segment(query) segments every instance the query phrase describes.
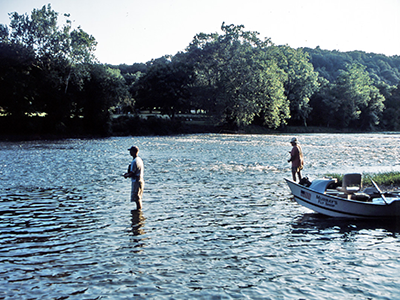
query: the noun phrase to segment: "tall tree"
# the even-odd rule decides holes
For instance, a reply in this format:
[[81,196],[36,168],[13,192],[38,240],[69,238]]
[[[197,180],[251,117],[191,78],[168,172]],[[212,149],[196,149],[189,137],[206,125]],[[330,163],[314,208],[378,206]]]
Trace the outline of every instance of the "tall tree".
[[25,118],[27,114],[36,112],[38,108],[34,106],[34,101],[36,94],[36,83],[32,73],[37,69],[35,55],[31,48],[15,43],[8,43],[0,42],[0,108],[1,114],[17,119]]
[[158,109],[163,114],[169,115],[173,119],[178,112],[186,112],[191,109],[190,100],[190,86],[193,82],[194,75],[192,65],[188,64],[182,56],[184,54],[179,54],[174,57],[163,57],[150,62],[146,74],[139,78],[132,90],[136,101],[136,106],[140,109]]
[[[97,44],[96,40],[90,35],[85,32],[79,27],[72,31],[71,22],[68,18],[65,24],[60,28],[58,25],[58,13],[51,9],[51,5],[44,6],[40,9],[33,9],[30,17],[26,14],[20,15],[16,12],[9,14],[11,19],[10,26],[11,30],[10,34],[9,41],[15,42],[24,45],[33,49],[38,57],[49,58],[56,58],[54,57],[64,58],[75,63],[89,63],[94,62],[95,58],[93,53]],[[63,16],[69,17],[68,13]]]
[[382,123],[383,129],[387,130],[396,131],[400,131],[400,119],[396,117],[400,115],[400,83],[395,87],[391,87],[390,92],[386,92],[386,99],[385,104],[386,108],[382,114]]
[[318,73],[314,71],[313,65],[309,61],[309,56],[301,49],[294,49],[288,46],[281,46],[277,47],[270,47],[267,52],[276,58],[278,65],[286,74],[286,79],[284,83],[285,95],[290,102],[290,112],[291,116],[290,123],[295,124],[300,121],[303,125],[307,126],[307,119],[312,109],[309,103],[311,97],[318,88]]
[[116,105],[125,101],[125,99],[130,97],[125,81],[119,70],[110,68],[103,65],[94,64],[90,66],[90,76],[84,81],[84,92],[80,101],[77,105],[76,114],[78,116],[83,116],[83,122],[86,132],[93,134],[109,135],[111,127],[111,108]]
[[221,27],[223,34],[200,34],[196,35],[187,50],[195,65],[196,73],[196,85],[205,91],[202,96],[197,99],[208,113],[214,116],[217,120],[228,123],[232,128],[250,124],[257,116],[262,117],[266,125],[271,128],[275,128],[284,123],[289,116],[288,103],[285,99],[283,85],[281,78],[282,73],[274,60],[269,57],[262,51],[272,44],[269,39],[262,41],[258,38],[258,32],[244,31],[244,26],[227,25],[223,23]]
[[[59,131],[64,130],[73,115],[77,116],[83,92],[85,82],[88,82],[93,75],[92,66],[96,61],[94,54],[97,43],[94,37],[83,31],[80,27],[73,29],[68,15],[63,15],[67,18],[62,27],[58,26],[58,13],[51,9],[50,4],[39,9],[34,9],[30,15],[20,15],[15,12],[10,14],[10,31],[4,24],[0,29],[0,42],[2,47],[26,49],[32,53],[34,61],[25,73],[21,71],[18,78],[24,82],[34,82],[28,94],[26,89],[15,89],[20,95],[15,95],[7,101],[12,102],[19,98],[24,99],[25,107],[18,106],[21,116],[29,113],[47,114],[46,118],[51,128],[55,128]],[[10,106],[2,105],[2,110],[8,110]],[[109,96],[113,91],[108,91]],[[101,79],[107,80],[106,76]]]
[[[63,100],[68,102],[68,96],[61,95],[62,92],[67,93],[71,77],[76,72],[75,78],[89,75],[88,74],[87,66],[95,61],[94,53],[97,43],[95,39],[84,31],[79,27],[72,30],[71,22],[68,18],[62,27],[58,27],[58,13],[51,9],[51,4],[40,9],[34,9],[29,17],[27,14],[21,15],[15,12],[10,14],[10,26],[11,30],[7,42],[12,43],[19,44],[33,50],[36,55],[36,63],[37,67],[40,71],[40,77],[44,78],[41,84],[41,92],[45,93],[44,100],[47,104],[45,108],[48,114],[55,114],[59,119],[60,107],[65,113],[66,104],[61,103]],[[58,103],[51,104],[49,96],[50,90],[55,98],[60,97],[53,100]]]
[[339,127],[344,128],[350,127],[366,129],[379,123],[379,117],[383,110],[385,98],[380,94],[378,89],[372,85],[372,81],[362,65],[357,64],[347,65],[347,70],[341,73],[333,84],[329,86],[330,90],[327,94],[327,96],[323,101],[326,106],[326,110],[334,120],[334,124]]

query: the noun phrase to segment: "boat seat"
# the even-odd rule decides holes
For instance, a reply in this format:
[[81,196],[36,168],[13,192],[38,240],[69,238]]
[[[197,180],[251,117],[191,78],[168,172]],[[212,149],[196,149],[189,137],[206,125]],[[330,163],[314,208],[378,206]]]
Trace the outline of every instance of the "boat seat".
[[346,174],[343,176],[342,185],[341,187],[337,187],[337,190],[346,194],[350,195],[356,193],[360,191],[362,187],[362,174],[358,173],[349,173],[351,174]]

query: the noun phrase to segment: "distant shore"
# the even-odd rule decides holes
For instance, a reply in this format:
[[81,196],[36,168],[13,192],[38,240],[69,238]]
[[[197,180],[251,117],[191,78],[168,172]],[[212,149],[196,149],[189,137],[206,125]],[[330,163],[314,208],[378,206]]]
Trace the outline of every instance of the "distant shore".
[[180,116],[173,120],[153,116],[144,118],[143,116],[121,115],[117,117],[113,117],[109,125],[109,129],[106,134],[100,135],[82,131],[81,127],[78,123],[70,127],[64,126],[61,131],[47,126],[43,126],[42,122],[43,118],[33,118],[29,121],[31,126],[24,129],[7,123],[5,118],[2,123],[4,129],[0,136],[0,140],[5,141],[34,140],[56,140],[74,138],[88,139],[93,138],[102,138],[116,136],[162,136],[188,134],[214,133],[227,134],[290,134],[313,133],[344,133],[371,133],[363,131],[357,131],[353,129],[340,129],[329,127],[303,126],[286,126],[275,129],[271,129],[264,126],[252,125],[235,128],[225,125],[215,125],[208,119],[201,116],[185,117]]
[[313,133],[330,134],[363,133],[369,133],[378,132],[380,131],[365,132],[350,130],[341,130],[319,127],[286,127],[282,129],[274,130],[259,126],[249,126],[245,128],[236,130],[231,130],[220,127],[188,126],[186,125],[181,128],[174,128],[162,126],[155,128],[142,127],[135,131],[114,132],[108,135],[85,134],[71,133],[55,134],[57,133],[40,133],[18,134],[0,134],[0,141],[12,141],[35,140],[58,140],[76,138],[84,139],[99,138],[103,138],[117,136],[153,136],[158,135],[162,136],[188,134],[202,134],[206,133],[225,134],[292,134]]

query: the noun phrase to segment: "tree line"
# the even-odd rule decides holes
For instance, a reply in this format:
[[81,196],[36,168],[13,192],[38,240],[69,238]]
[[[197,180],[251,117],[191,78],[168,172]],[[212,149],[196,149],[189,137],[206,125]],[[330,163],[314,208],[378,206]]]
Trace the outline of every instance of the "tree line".
[[117,103],[131,98],[123,78],[118,70],[97,63],[94,53],[97,43],[94,37],[88,34],[80,28],[73,29],[68,15],[64,15],[66,20],[62,27],[58,25],[59,14],[52,9],[50,4],[39,9],[34,9],[29,17],[27,14],[10,13],[10,26],[0,24],[0,102],[0,123],[5,132],[9,134],[53,134],[57,135],[82,134],[99,134],[106,135],[110,133],[110,108]]
[[[67,14],[65,24],[58,26],[58,14],[49,5],[32,11],[31,16],[10,13],[10,27],[0,24],[0,123],[11,134],[25,133],[36,134],[128,134],[153,133],[142,129],[147,126],[160,127],[158,121],[144,121],[139,117],[141,111],[156,111],[168,116],[174,130],[179,130],[180,121],[179,116],[183,114],[201,113],[214,128],[241,129],[251,125],[261,126],[272,130],[278,130],[290,126],[318,126],[342,129],[367,130],[400,130],[400,124],[393,116],[400,110],[400,58],[360,52],[342,52],[303,48],[295,49],[288,46],[277,46],[269,39],[260,39],[257,32],[245,30],[244,26],[222,24],[220,33],[198,33],[184,51],[155,59],[143,64],[111,66],[98,63],[94,54],[97,41],[79,27],[73,30]],[[112,118],[114,113],[130,114],[131,117]]]
[[130,85],[130,91],[136,102],[136,108],[149,110],[157,109],[173,118],[178,112],[206,110],[208,116],[214,120],[214,124],[224,124],[233,129],[253,124],[273,129],[283,128],[287,126],[317,126],[365,131],[374,130],[399,130],[398,121],[392,116],[399,110],[400,56],[388,57],[383,55],[356,51],[344,53],[336,51],[304,48],[294,49],[286,45],[277,47],[268,39],[260,40],[257,32],[244,31],[244,26],[227,25],[223,24],[221,28],[223,34],[197,34],[184,52],[150,61],[145,64],[123,65],[117,66]]

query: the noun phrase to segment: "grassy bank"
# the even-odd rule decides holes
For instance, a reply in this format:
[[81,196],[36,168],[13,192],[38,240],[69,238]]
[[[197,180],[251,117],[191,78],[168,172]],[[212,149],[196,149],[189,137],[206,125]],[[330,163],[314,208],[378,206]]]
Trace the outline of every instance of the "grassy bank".
[[[374,182],[375,182],[381,187],[385,189],[393,189],[397,187],[400,187],[400,172],[385,172],[381,173],[363,173],[362,182],[363,187],[368,186],[372,186],[371,178]],[[345,174],[329,173],[331,174],[325,174],[326,177],[330,177],[337,178],[338,182],[338,186],[342,184],[343,175]]]

